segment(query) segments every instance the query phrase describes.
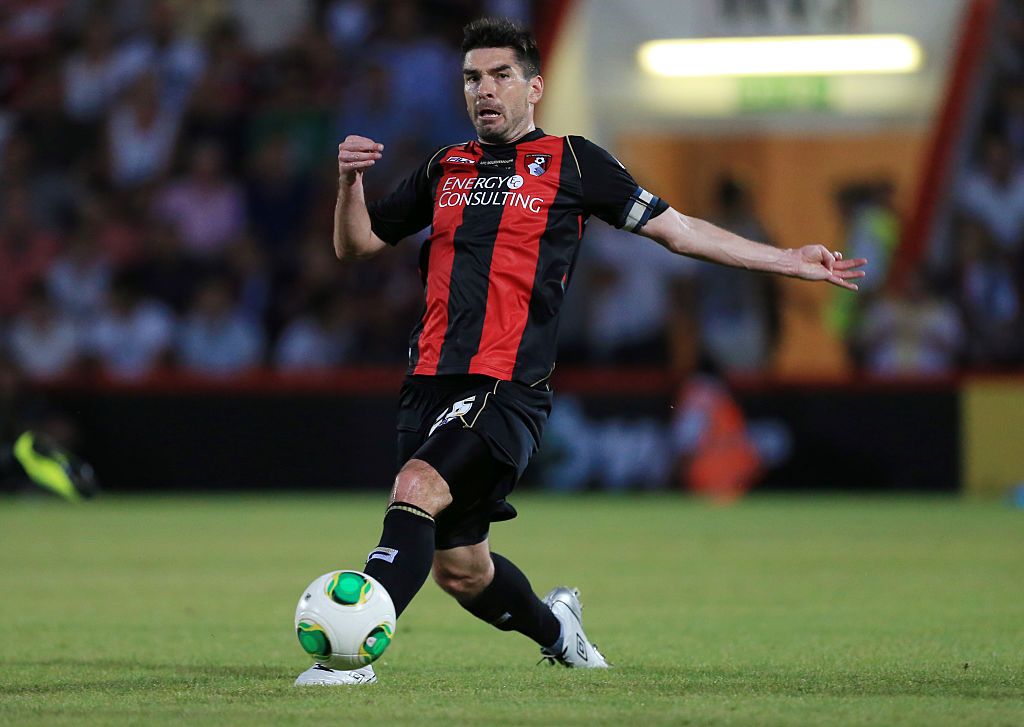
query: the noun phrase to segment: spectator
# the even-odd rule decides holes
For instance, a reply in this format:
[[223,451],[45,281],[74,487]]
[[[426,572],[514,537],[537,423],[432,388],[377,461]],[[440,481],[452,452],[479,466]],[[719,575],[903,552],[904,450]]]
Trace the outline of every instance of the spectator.
[[[277,297],[275,315],[275,321],[289,321],[299,316],[310,307],[313,299],[318,295],[335,291],[344,285],[344,268],[338,265],[332,249],[321,239],[311,237],[306,239],[298,249],[294,268],[282,286],[282,293]],[[373,266],[360,271],[363,276],[367,275],[377,267]]]
[[329,107],[317,105],[314,97],[313,68],[308,58],[298,49],[293,49],[273,64],[268,73],[269,82],[262,108],[251,118],[249,148],[252,153],[261,147],[268,138],[279,136],[286,138],[290,155],[301,173],[310,174],[322,165],[328,149],[337,154],[333,139]]
[[901,223],[892,203],[893,185],[887,181],[847,184],[836,194],[836,202],[844,228],[843,249],[847,258],[866,258],[868,262],[865,267],[867,276],[858,282],[859,290],[857,294],[838,289],[833,291],[826,319],[834,331],[846,341],[850,354],[854,361],[859,361],[861,356],[854,333],[859,327],[863,313],[887,286],[900,241]]
[[251,235],[241,235],[227,251],[226,268],[230,275],[237,285],[239,304],[239,311],[246,319],[263,323],[269,316],[273,291],[273,281],[272,270],[265,252]]
[[959,361],[964,344],[964,331],[959,312],[953,304],[936,296],[929,290],[922,274],[917,270],[909,275],[903,292],[891,292],[877,301],[867,312],[860,334],[865,352],[867,370],[872,373],[886,375],[934,375],[951,373]]
[[268,138],[256,152],[246,190],[248,217],[252,230],[273,259],[279,262],[295,255],[293,247],[304,231],[310,204],[311,188],[308,178],[300,174],[286,136],[276,135]]
[[15,361],[28,377],[34,379],[54,378],[71,372],[77,363],[80,354],[79,339],[74,321],[55,306],[41,283],[36,283],[29,292],[26,306],[12,323],[10,334],[10,351]]
[[175,331],[175,319],[170,310],[160,302],[144,296],[137,273],[125,270],[114,277],[106,306],[96,318],[85,335],[84,350],[105,374],[117,379],[139,379],[155,371],[167,362]]
[[196,282],[207,270],[204,265],[186,254],[173,226],[165,223],[155,223],[150,226],[150,234],[144,245],[144,253],[140,262],[131,268],[142,289],[179,315],[184,313],[194,293]]
[[206,63],[205,53],[197,42],[180,34],[176,26],[176,15],[173,5],[166,0],[157,0],[150,5],[146,29],[128,41],[118,50],[116,63],[118,72],[123,83],[130,83],[144,74],[152,74],[156,83],[155,88],[160,104],[167,108],[180,108],[186,106],[195,84],[201,75]]
[[250,370],[261,363],[265,344],[262,331],[257,324],[240,314],[230,278],[221,275],[209,277],[197,290],[190,312],[182,326],[176,347],[178,360],[185,370],[212,375],[230,375]]
[[287,325],[274,350],[274,366],[280,370],[292,372],[301,371],[322,370],[341,365],[351,359],[355,344],[355,330],[344,297],[323,292],[314,297],[307,312]]
[[197,146],[192,152],[188,176],[170,183],[158,193],[155,203],[155,217],[175,226],[186,252],[196,257],[210,259],[222,255],[227,246],[244,229],[245,217],[244,201],[241,190],[235,182],[225,176],[223,150],[214,143],[207,142]]
[[124,101],[113,110],[109,118],[107,133],[109,177],[116,186],[124,188],[134,187],[155,181],[165,173],[171,161],[179,125],[179,116],[172,106],[160,102],[156,78],[150,74],[143,74],[133,84],[128,91]]
[[91,128],[73,122],[64,111],[62,81],[58,64],[53,60],[45,63],[39,73],[31,79],[21,101],[17,131],[27,142],[25,161],[31,166],[22,170],[33,197],[33,206],[38,212],[38,222],[49,227],[65,226],[69,220],[76,193],[76,180],[72,174],[91,153]]
[[94,238],[104,257],[114,266],[125,266],[136,262],[142,252],[142,225],[135,220],[128,205],[117,197],[95,190],[81,201],[79,208],[79,226],[84,233]]
[[262,0],[255,2],[248,0],[229,0],[247,45],[255,51],[264,55],[270,55],[287,47],[312,20],[312,3],[289,0]]
[[1024,230],[1024,173],[1016,167],[1011,149],[1005,138],[998,135],[989,135],[983,142],[982,166],[969,172],[964,181],[960,194],[960,206],[967,216],[983,224],[995,243],[1003,252],[1016,256],[1020,249]]
[[109,21],[103,14],[95,13],[88,18],[84,27],[81,47],[64,62],[64,80],[65,108],[70,117],[81,122],[98,123],[114,100],[120,88],[120,80],[114,50],[114,30]]
[[109,287],[112,271],[108,260],[98,245],[92,230],[84,228],[73,237],[65,252],[58,257],[49,269],[46,278],[48,289],[58,310],[78,322],[89,320],[99,312],[105,300]]
[[628,234],[612,228],[595,219],[589,224],[586,241],[590,252],[587,287],[589,292],[586,324],[586,338],[591,360],[605,363],[658,365],[668,361],[667,330],[673,288],[691,279],[697,262],[678,256],[672,256],[658,246],[631,239]]
[[962,226],[958,248],[962,254],[959,285],[960,303],[965,319],[968,362],[976,366],[1018,364],[1024,349],[1024,323],[1021,312],[1020,282],[1014,274],[1014,268],[991,240],[984,227],[975,222],[966,221]]
[[460,59],[453,49],[428,31],[424,33],[424,24],[417,4],[408,0],[397,0],[387,6],[383,37],[369,48],[368,57],[384,67],[391,82],[388,89],[392,98],[396,101],[398,113],[415,118],[420,130],[420,136],[431,147],[446,143],[467,132],[467,124],[456,84],[443,84],[439,87],[433,80],[444,76],[447,70],[458,66]]
[[224,20],[211,31],[209,42],[211,55],[210,63],[198,83],[183,124],[182,142],[188,149],[200,142],[214,140],[224,151],[228,169],[233,175],[242,171],[247,133],[246,104],[251,101],[250,79],[254,72],[254,61],[241,43],[236,23]]
[[[424,121],[419,115],[404,113],[399,100],[394,91],[389,69],[380,63],[370,63],[357,77],[345,94],[336,122],[337,135],[340,140],[350,134],[364,135],[381,141],[389,151],[389,156],[394,152],[416,153],[417,130]],[[400,165],[407,163],[404,153],[394,153],[394,159],[381,158],[382,175],[394,178],[403,174]]]
[[[763,370],[768,367],[778,336],[779,321],[777,289],[773,278],[715,265],[699,265],[695,271],[696,307],[703,343],[707,354],[716,367],[726,373],[749,373]],[[736,180],[726,177],[719,182],[717,193],[717,210],[711,220],[721,227],[741,236],[770,244],[769,236],[755,215],[755,206],[749,192]]]
[[26,134],[18,132],[10,137],[4,149],[0,174],[0,206],[9,190],[20,188],[28,193],[29,214],[36,224],[50,230],[63,228],[71,219],[75,191],[69,182],[66,170],[49,169],[38,160],[38,156]]
[[352,49],[361,47],[369,40],[375,29],[376,21],[370,0],[331,0],[324,12],[324,20],[331,40],[340,53],[350,53]]
[[3,213],[0,217],[0,319],[16,314],[21,309],[31,285],[43,277],[59,252],[59,243],[55,235],[36,226],[31,216],[29,195],[25,187],[6,189],[3,202]]

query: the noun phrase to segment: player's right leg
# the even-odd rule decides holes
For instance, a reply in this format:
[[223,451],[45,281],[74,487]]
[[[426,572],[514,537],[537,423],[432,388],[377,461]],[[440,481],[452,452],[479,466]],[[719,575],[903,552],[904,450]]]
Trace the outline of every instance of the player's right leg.
[[[396,616],[400,616],[427,579],[433,559],[435,536],[435,517],[453,501],[447,483],[431,465],[414,457],[404,465],[396,478],[384,519],[381,537],[377,547],[370,552],[364,572],[377,580],[387,591],[395,607]],[[315,685],[325,686],[374,683],[377,679],[371,665],[352,671],[334,670],[320,664],[316,664],[296,679],[295,686]]]

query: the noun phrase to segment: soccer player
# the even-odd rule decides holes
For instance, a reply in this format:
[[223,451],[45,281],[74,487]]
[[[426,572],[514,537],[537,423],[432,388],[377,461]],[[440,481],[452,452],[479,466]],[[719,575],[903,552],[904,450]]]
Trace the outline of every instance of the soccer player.
[[[343,260],[369,257],[429,226],[431,233],[421,249],[420,268],[425,290],[425,309],[411,336],[408,373],[401,390],[398,423],[399,466],[378,546],[370,552],[364,570],[387,589],[400,616],[429,575],[468,612],[504,631],[517,631],[538,643],[544,658],[574,668],[604,668],[609,664],[584,633],[578,591],[558,586],[541,601],[520,569],[488,547],[489,523],[515,518],[516,512],[506,499],[537,449],[550,407],[558,317],[588,219],[592,214],[619,228],[651,238],[670,251],[726,265],[820,281],[855,290],[864,260],[848,260],[820,245],[784,250],[753,242],[676,211],[656,195],[642,188],[610,154],[581,136],[550,136],[534,126],[534,111],[544,92],[538,48],[530,34],[508,20],[482,19],[467,25],[462,46],[465,101],[478,138],[438,149],[388,197],[366,204],[362,177],[384,154],[384,145],[362,136],[348,136],[339,147],[339,188],[334,221],[334,252]],[[371,666],[344,672],[316,665],[300,675],[295,684],[351,684],[377,681]]]

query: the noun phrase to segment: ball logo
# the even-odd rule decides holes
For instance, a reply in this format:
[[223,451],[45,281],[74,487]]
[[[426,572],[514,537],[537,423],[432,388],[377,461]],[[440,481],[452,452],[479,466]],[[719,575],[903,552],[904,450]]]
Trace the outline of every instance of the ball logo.
[[508,185],[509,189],[515,190],[521,188],[524,182],[524,178],[520,175],[516,174],[508,178]]

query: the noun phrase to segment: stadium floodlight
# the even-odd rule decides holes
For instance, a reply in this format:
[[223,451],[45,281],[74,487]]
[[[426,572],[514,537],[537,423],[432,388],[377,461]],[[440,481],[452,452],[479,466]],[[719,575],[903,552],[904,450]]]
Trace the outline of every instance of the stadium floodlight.
[[672,77],[692,77],[875,74],[911,73],[921,68],[923,54],[919,43],[909,35],[886,35],[787,36],[732,38],[670,39],[649,41],[639,46],[639,62],[643,68],[654,75]]

